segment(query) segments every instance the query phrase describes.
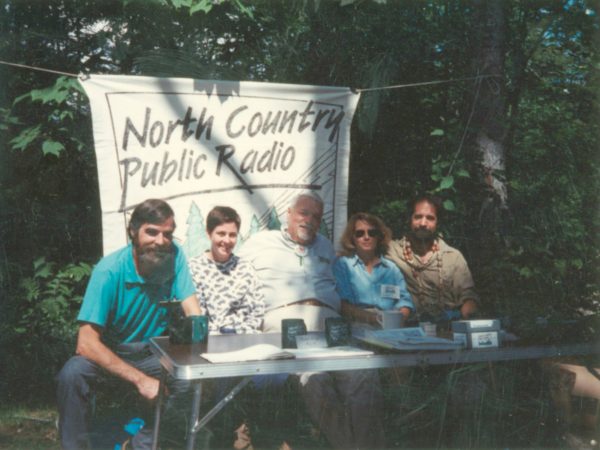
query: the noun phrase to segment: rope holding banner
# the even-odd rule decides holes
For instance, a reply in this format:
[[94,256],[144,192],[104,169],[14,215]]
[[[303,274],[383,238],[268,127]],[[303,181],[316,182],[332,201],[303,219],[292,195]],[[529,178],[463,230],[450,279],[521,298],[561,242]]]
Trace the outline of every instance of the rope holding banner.
[[404,84],[381,87],[365,88],[363,89],[355,88],[351,90],[355,91],[359,93],[380,90],[392,89],[410,87],[440,84],[463,81],[476,80],[480,80],[486,78],[500,78],[500,75],[477,75],[479,76],[471,77],[454,79],[444,80],[440,80],[423,82]]
[[[371,91],[392,89],[430,85],[449,83],[487,78],[499,78],[502,76],[496,75],[479,75],[474,77],[461,78],[457,79],[441,80],[422,82],[396,85],[367,88],[350,88],[353,93],[371,92]],[[82,81],[89,79],[90,75],[88,74],[76,74],[48,69],[26,65],[8,62],[0,60],[0,64],[8,65],[13,67],[22,68],[73,77],[80,77]]]
[[39,71],[51,73],[73,77],[77,77],[80,75],[65,72],[48,69],[30,66],[28,65],[13,63],[0,60],[0,64],[2,64],[20,68],[25,68],[27,69]]

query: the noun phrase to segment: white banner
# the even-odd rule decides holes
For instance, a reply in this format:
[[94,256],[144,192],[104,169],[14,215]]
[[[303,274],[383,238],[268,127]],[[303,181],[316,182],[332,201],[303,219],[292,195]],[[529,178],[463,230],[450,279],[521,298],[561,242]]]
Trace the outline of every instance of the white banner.
[[325,201],[322,232],[336,244],[346,223],[348,174],[350,147],[350,125],[360,95],[345,88],[248,82],[231,82],[168,78],[94,75],[80,82],[90,99],[99,178],[103,226],[103,247],[105,255],[127,243],[126,226],[129,214],[137,204],[148,198],[163,198],[173,207],[177,224],[176,237],[191,258],[209,247],[204,218],[213,206],[221,205],[234,207],[241,216],[240,244],[252,233],[265,228],[277,228],[284,219],[289,200],[302,189],[315,190]]

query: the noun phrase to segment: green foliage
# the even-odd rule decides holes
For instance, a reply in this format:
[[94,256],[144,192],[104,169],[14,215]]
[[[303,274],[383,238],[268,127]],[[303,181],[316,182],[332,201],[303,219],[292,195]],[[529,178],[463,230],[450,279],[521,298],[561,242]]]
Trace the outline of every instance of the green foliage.
[[31,392],[28,388],[34,386],[44,392],[51,393],[53,378],[67,358],[73,353],[77,326],[75,320],[80,306],[87,281],[92,269],[87,263],[70,264],[60,267],[42,257],[34,261],[32,275],[22,279],[17,289],[11,293],[12,301],[4,312],[4,320],[0,324],[1,348],[10,350],[12,357],[5,361],[3,382],[12,387],[6,395],[27,397]]
[[40,102],[43,104],[50,104],[63,105],[69,98],[73,90],[82,93],[84,93],[77,80],[71,77],[62,76],[57,78],[56,82],[52,86],[42,89],[34,89],[24,96],[19,97],[14,101],[17,103],[27,96],[29,96],[33,102]]
[[210,12],[215,2],[211,0],[171,0],[172,5],[177,9],[182,8],[188,8],[191,15],[195,12],[200,11],[206,13]]
[[37,125],[37,126],[24,129],[17,137],[13,138],[10,142],[14,150],[24,150],[33,142],[40,137],[41,133],[41,125]]
[[57,142],[50,140],[45,140],[42,146],[42,151],[44,155],[51,154],[57,156],[59,156],[60,152],[64,150],[64,145],[58,142]]
[[378,216],[392,229],[394,236],[398,237],[406,230],[405,226],[407,222],[408,213],[405,201],[395,200],[394,201],[386,202],[376,205],[371,209],[373,213]]
[[0,130],[6,132],[10,126],[14,126],[19,124],[18,118],[12,116],[8,108],[0,108]]
[[[43,89],[34,89],[16,98],[12,104],[16,105],[27,100],[33,104],[39,103],[53,107],[48,111],[45,123],[25,128],[14,138],[10,142],[13,150],[24,151],[41,141],[41,150],[44,155],[53,155],[58,157],[65,149],[65,145],[50,136],[61,137],[67,141],[72,140],[76,148],[80,149],[81,145],[71,134],[65,124],[74,120],[74,112],[70,109],[77,99],[83,92],[77,80],[66,76],[60,76],[53,85]],[[18,124],[17,119],[12,116],[12,124]]]
[[[164,6],[171,4],[176,10],[183,9],[189,11],[190,16],[198,12],[206,14],[210,13],[214,7],[228,2],[235,6],[238,11],[252,19],[254,18],[253,14],[252,7],[247,6],[240,0],[153,0],[156,2]],[[136,1],[142,1],[140,0],[124,0],[126,4]]]
[[[74,329],[72,320],[73,312],[77,310],[81,302],[83,293],[81,289],[91,272],[91,267],[86,263],[70,264],[57,270],[55,264],[47,262],[44,258],[38,258],[34,263],[34,272],[32,277],[27,277],[21,281],[21,287],[25,301],[23,307],[22,314],[16,323],[14,330],[17,335],[33,332],[39,336],[36,330],[42,334],[46,334],[50,337],[54,336],[60,339],[71,335]],[[31,343],[25,343],[27,349],[31,351],[33,347]]]

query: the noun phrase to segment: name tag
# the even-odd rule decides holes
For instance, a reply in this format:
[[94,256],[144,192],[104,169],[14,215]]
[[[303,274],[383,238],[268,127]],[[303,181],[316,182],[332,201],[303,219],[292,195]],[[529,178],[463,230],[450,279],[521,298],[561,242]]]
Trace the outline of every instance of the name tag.
[[300,335],[296,335],[296,343],[298,349],[314,348],[326,348],[327,346],[326,338],[324,333],[310,333],[312,334]]
[[387,285],[383,284],[385,285],[381,285],[381,294],[380,294],[382,298],[387,298],[400,299],[400,290],[399,286],[393,285]]

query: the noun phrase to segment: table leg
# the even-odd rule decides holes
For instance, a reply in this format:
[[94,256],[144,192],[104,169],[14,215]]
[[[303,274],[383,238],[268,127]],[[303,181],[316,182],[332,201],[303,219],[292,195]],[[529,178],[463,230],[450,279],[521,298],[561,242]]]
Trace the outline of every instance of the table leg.
[[187,439],[186,450],[193,450],[194,448],[196,435],[198,430],[197,423],[199,418],[199,414],[202,392],[202,383],[200,380],[192,381],[193,385],[193,391],[192,408],[189,425]]
[[167,371],[163,368],[161,371],[161,375],[160,379],[158,396],[155,409],[154,427],[153,431],[152,446],[152,450],[157,450],[158,446],[158,442],[160,425],[160,419],[162,406],[166,384]]
[[230,393],[228,394],[220,401],[201,419],[197,423],[194,431],[197,432],[203,427],[234,398],[253,378],[249,376],[250,377],[246,377],[232,389]]

